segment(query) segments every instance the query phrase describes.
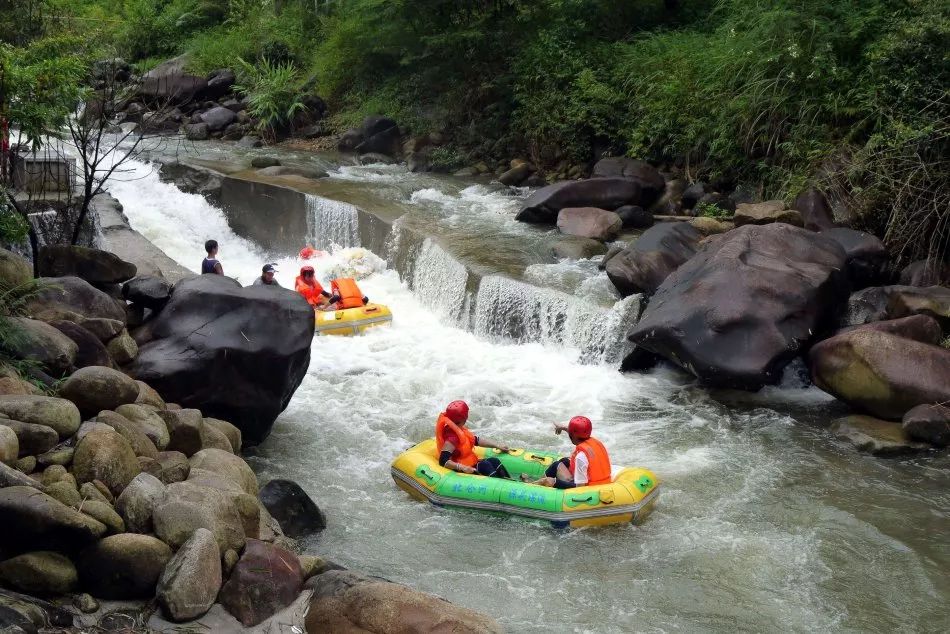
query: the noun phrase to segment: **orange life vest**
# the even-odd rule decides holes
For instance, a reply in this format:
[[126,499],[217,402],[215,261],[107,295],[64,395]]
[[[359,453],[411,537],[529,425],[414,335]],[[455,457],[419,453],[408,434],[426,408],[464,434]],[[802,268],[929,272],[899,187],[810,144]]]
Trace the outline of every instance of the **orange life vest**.
[[466,428],[461,428],[446,415],[442,412],[437,420],[435,433],[437,445],[437,453],[441,454],[445,439],[446,432],[452,431],[459,440],[451,460],[462,465],[473,467],[478,463],[478,458],[473,451],[476,439],[474,434]]
[[588,459],[588,485],[596,485],[608,483],[612,481],[610,460],[607,452],[603,444],[594,438],[588,438],[577,445],[570,458],[569,468],[573,477],[575,470],[575,459],[579,452],[583,451]]
[[312,284],[307,283],[302,276],[297,276],[295,283],[295,290],[303,296],[312,306],[316,306],[321,303],[321,296],[324,290],[315,277]]
[[355,281],[351,278],[340,278],[331,281],[331,293],[340,297],[340,299],[337,303],[339,308],[344,309],[364,306],[363,296]]

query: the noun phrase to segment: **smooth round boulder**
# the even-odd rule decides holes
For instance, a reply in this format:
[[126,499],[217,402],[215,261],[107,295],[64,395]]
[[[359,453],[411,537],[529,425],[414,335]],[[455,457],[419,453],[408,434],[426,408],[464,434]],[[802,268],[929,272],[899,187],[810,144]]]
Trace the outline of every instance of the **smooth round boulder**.
[[240,429],[226,421],[214,418],[208,417],[203,419],[204,429],[212,428],[221,433],[228,440],[232,452],[236,454],[240,453],[243,441]]
[[813,381],[816,386],[858,409],[885,419],[899,420],[910,410],[917,406],[950,401],[950,351],[941,347],[922,343],[886,332],[862,328],[828,338],[813,346],[809,353]]
[[76,343],[54,327],[41,321],[22,317],[6,317],[10,327],[16,331],[18,336],[9,338],[5,343],[8,353],[16,358],[29,359],[38,363],[48,372],[58,377],[70,370],[73,366],[78,353],[78,347]]
[[151,275],[140,275],[126,282],[122,287],[122,296],[127,300],[154,311],[160,311],[167,303],[171,296],[172,285],[163,277]]
[[200,410],[188,408],[188,409],[160,411],[156,413],[165,423],[169,433],[169,442],[166,446],[166,450],[180,452],[189,457],[200,451],[203,447],[203,419]]
[[59,319],[74,320],[75,316],[87,318],[101,318],[124,321],[125,317],[124,311],[113,298],[78,277],[69,276],[65,277],[44,277],[37,280],[45,287],[33,298],[27,302],[26,308],[29,314],[36,318],[48,321]]
[[168,562],[159,580],[156,591],[156,598],[166,616],[172,621],[181,622],[195,619],[206,613],[215,601],[222,584],[222,573],[221,558],[215,538],[212,532],[204,528],[198,528]]
[[134,403],[138,396],[140,388],[132,378],[112,368],[99,366],[91,366],[82,368],[73,373],[59,388],[59,395],[73,402],[77,406],[84,417],[90,417],[104,410],[114,410],[124,404]]
[[128,332],[123,330],[120,334],[108,342],[106,346],[108,353],[118,365],[123,366],[133,361],[138,356],[138,345]]
[[51,551],[35,551],[16,556],[0,563],[0,578],[5,584],[25,593],[42,596],[57,596],[73,592],[76,587],[78,579],[76,568],[67,556]]
[[107,534],[116,534],[126,532],[126,526],[122,518],[115,510],[112,506],[105,502],[96,500],[85,500],[80,503],[78,510],[104,524],[107,528]]
[[78,482],[83,483],[97,480],[102,481],[113,495],[119,495],[140,471],[139,462],[129,442],[122,436],[110,428],[108,431],[96,430],[86,435],[77,445],[73,460],[73,472]]
[[184,544],[197,528],[206,528],[214,534],[221,553],[229,549],[240,550],[243,546],[245,539],[245,526],[241,515],[234,501],[234,495],[227,492],[186,481],[168,485],[166,499],[153,510],[153,523],[156,535],[165,542],[176,548]]
[[624,157],[608,157],[597,161],[592,170],[591,178],[609,178],[618,177],[630,179],[638,183],[643,188],[643,199],[640,205],[647,207],[657,200],[664,191],[666,183],[662,174],[654,167],[643,161]]
[[78,348],[74,363],[75,368],[82,368],[90,366],[108,366],[112,365],[112,360],[102,342],[95,335],[71,321],[56,320],[49,323],[74,342]]
[[116,499],[116,509],[124,520],[127,530],[134,533],[150,533],[153,529],[153,510],[164,501],[166,496],[166,487],[158,478],[146,473],[140,473],[129,484]]
[[659,223],[647,230],[635,241],[609,259],[604,267],[608,277],[623,297],[638,293],[653,293],[671,273],[695,254],[703,234],[688,223]]
[[651,227],[655,222],[654,215],[640,206],[634,205],[625,205],[615,210],[615,212],[620,218],[624,228],[633,229],[643,229]]
[[824,195],[813,187],[807,189],[798,195],[792,205],[793,209],[797,210],[801,214],[805,229],[813,231],[819,231],[835,227],[833,213]]
[[125,327],[124,322],[116,319],[96,318],[85,318],[80,321],[79,325],[94,335],[103,343],[107,342],[120,334]]
[[569,207],[559,211],[557,218],[557,226],[560,232],[569,235],[593,239],[606,242],[616,238],[623,226],[620,216],[613,212],[591,207]]
[[833,239],[839,243],[845,251],[847,272],[852,288],[856,290],[875,285],[885,281],[889,255],[882,241],[874,235],[864,232],[842,227],[823,230],[820,235]]
[[786,208],[784,202],[780,200],[774,200],[758,203],[741,203],[737,205],[733,220],[737,227],[745,225],[762,225],[776,223],[788,224],[800,227],[804,226],[803,218],[797,210]]
[[295,538],[322,531],[326,526],[326,519],[323,513],[304,490],[296,483],[290,480],[276,479],[268,482],[260,491],[259,498],[261,502],[267,510],[278,522],[285,535]]
[[257,625],[294,601],[299,594],[303,581],[299,560],[293,553],[273,545],[254,539],[249,539],[242,555],[220,592],[218,599],[221,604],[246,627]]
[[151,439],[146,435],[141,426],[129,420],[120,414],[105,409],[97,414],[95,421],[109,426],[125,438],[131,446],[136,456],[157,459],[158,451]]
[[939,345],[943,338],[942,330],[939,323],[933,318],[927,315],[920,314],[896,319],[872,322],[858,326],[844,328],[836,334],[840,334],[859,329],[873,330],[888,333],[932,345]]
[[941,448],[950,445],[950,407],[940,404],[920,405],[909,410],[902,419],[902,427],[909,437],[915,440],[926,442]]
[[77,566],[81,587],[97,598],[119,600],[152,598],[159,578],[172,555],[172,550],[160,540],[148,535],[126,533],[107,537],[85,549],[78,558]]
[[254,496],[258,496],[259,488],[256,476],[253,471],[241,457],[220,449],[203,449],[192,456],[189,461],[192,469],[204,469],[218,474],[238,484],[244,492]]
[[153,406],[159,410],[164,410],[166,407],[166,403],[158,393],[158,392],[140,380],[135,382],[139,385],[139,394],[135,402],[136,404]]
[[33,425],[45,426],[54,429],[61,439],[72,436],[77,432],[82,421],[78,408],[71,401],[61,398],[37,395],[0,395],[0,412],[13,420]]
[[105,525],[65,505],[35,488],[24,486],[9,486],[0,489],[0,515],[3,519],[3,544],[5,552],[50,549],[60,551],[72,551],[98,539],[106,533]]
[[39,488],[39,483],[25,473],[31,473],[32,469],[27,470],[29,465],[23,465],[23,461],[28,459],[22,459],[17,461],[16,466],[10,466],[4,463],[0,462],[0,487],[23,486],[35,488]]
[[132,403],[119,406],[114,410],[119,414],[125,417],[140,427],[141,429],[155,445],[159,451],[166,450],[170,441],[169,429],[160,415],[147,409],[141,405]]
[[161,466],[162,470],[161,480],[166,485],[187,480],[190,470],[190,466],[187,456],[181,452],[177,451],[164,451],[159,453],[157,460]]
[[216,428],[202,423],[202,429],[201,433],[202,443],[202,449],[218,449],[229,453],[233,453],[233,448],[227,436]]

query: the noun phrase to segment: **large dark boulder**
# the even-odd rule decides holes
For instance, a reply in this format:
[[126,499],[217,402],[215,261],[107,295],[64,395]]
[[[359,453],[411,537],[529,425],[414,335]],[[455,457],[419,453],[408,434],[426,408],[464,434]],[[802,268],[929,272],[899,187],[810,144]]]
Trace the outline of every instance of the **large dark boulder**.
[[610,258],[605,267],[608,277],[623,297],[640,292],[653,293],[671,273],[695,254],[700,240],[704,237],[703,233],[687,223],[675,222],[655,225],[646,231],[632,244]]
[[872,234],[843,227],[824,230],[820,234],[838,242],[846,252],[847,260],[846,264],[848,276],[853,289],[857,290],[878,284],[885,281],[886,270],[889,259],[888,253],[882,241]]
[[184,70],[187,60],[186,56],[180,56],[162,63],[142,76],[142,81],[139,87],[138,94],[142,101],[158,107],[165,107],[189,103],[203,96],[207,89],[208,83],[206,79],[188,73]]
[[835,334],[841,334],[859,329],[869,329],[892,334],[932,345],[939,345],[943,338],[942,331],[939,323],[933,318],[927,315],[918,314],[891,320],[877,321],[857,326],[851,326],[843,329]]
[[950,445],[950,408],[942,404],[934,404],[932,405],[920,405],[911,409],[903,416],[902,425],[905,432],[913,439],[930,443],[938,447],[945,447]]
[[276,479],[268,482],[259,492],[259,499],[266,509],[278,522],[285,535],[295,538],[322,531],[326,526],[326,519],[323,513],[304,490],[296,483],[290,480]]
[[310,358],[310,346],[314,331],[313,310],[300,295],[291,291],[260,286],[243,288],[235,281],[223,276],[203,275],[178,282],[165,309],[147,325],[138,356],[128,368],[129,373],[157,390],[166,401],[201,410],[205,415],[230,421],[240,429],[247,441],[254,445],[265,438],[278,414],[285,408],[306,372]]
[[231,110],[222,106],[217,106],[201,114],[201,121],[207,125],[210,132],[216,132],[224,129],[236,120],[236,114]]
[[815,345],[809,353],[813,380],[818,387],[854,407],[885,419],[898,420],[908,411],[917,405],[950,402],[950,350],[870,328],[860,328],[827,339]]
[[40,275],[47,277],[75,276],[93,284],[112,284],[122,282],[136,275],[136,266],[107,251],[72,245],[49,245],[40,248],[38,262]]
[[561,209],[572,207],[594,207],[607,210],[613,210],[625,205],[642,205],[643,195],[643,187],[635,180],[624,178],[593,178],[580,181],[563,181],[541,188],[528,198],[516,216],[516,220],[532,223],[554,224]]
[[833,228],[835,225],[832,212],[824,195],[815,188],[809,188],[797,196],[791,207],[800,212],[806,229],[814,231],[820,231]]
[[207,79],[207,87],[204,93],[204,98],[215,100],[227,94],[232,88],[236,81],[236,75],[231,69],[217,69],[210,72]]
[[0,515],[3,519],[3,539],[0,543],[0,559],[31,550],[51,550],[72,552],[94,541],[106,534],[105,525],[67,506],[34,488],[23,486],[9,486],[0,489]]
[[643,189],[643,199],[639,204],[645,208],[657,201],[664,192],[666,183],[664,178],[656,168],[643,161],[622,157],[611,157],[602,159],[595,164],[592,171],[592,177],[596,178],[601,177],[620,177],[632,179],[640,184]]
[[615,212],[621,218],[624,228],[644,229],[653,226],[655,221],[652,213],[637,205],[625,205],[616,209]]
[[150,275],[142,275],[133,278],[122,286],[122,296],[129,301],[155,311],[161,310],[170,299],[172,286],[168,281],[161,277]]
[[843,271],[846,255],[837,242],[787,224],[775,224],[760,226],[746,226],[709,238],[694,256],[666,279],[652,298],[638,325],[628,334],[631,342],[670,360],[710,385],[754,390],[779,380],[786,364],[835,321],[837,310],[846,299],[847,283]]
[[362,134],[362,141],[356,148],[359,154],[379,153],[391,157],[395,156],[399,153],[401,133],[397,124],[392,118],[381,116],[368,116],[363,122],[360,130]]

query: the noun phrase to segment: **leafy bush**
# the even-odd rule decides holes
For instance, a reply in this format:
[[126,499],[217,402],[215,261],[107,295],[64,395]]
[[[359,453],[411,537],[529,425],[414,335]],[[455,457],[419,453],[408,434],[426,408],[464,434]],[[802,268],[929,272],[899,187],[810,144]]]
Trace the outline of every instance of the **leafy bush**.
[[248,110],[253,117],[259,120],[259,129],[272,139],[291,126],[295,115],[307,109],[300,97],[301,82],[298,70],[290,63],[274,63],[264,57],[256,67],[239,58],[241,69],[240,83],[234,89],[246,95],[248,100]]
[[732,213],[714,204],[705,202],[698,202],[696,208],[699,216],[721,220],[721,219],[730,218],[732,217]]
[[25,219],[11,207],[5,197],[0,191],[0,244],[9,245],[20,245],[24,244],[27,238],[29,227]]

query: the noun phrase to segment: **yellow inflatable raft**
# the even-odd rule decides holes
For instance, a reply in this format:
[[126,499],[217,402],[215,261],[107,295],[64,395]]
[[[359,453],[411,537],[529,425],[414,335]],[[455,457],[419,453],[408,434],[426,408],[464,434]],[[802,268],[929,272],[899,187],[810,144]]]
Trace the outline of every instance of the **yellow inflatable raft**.
[[372,327],[390,324],[392,320],[392,313],[386,305],[370,303],[364,306],[333,311],[315,311],[315,327],[317,335],[337,335],[350,336],[357,335]]
[[504,513],[547,521],[556,527],[577,527],[631,522],[640,525],[652,511],[659,494],[659,483],[654,473],[642,468],[630,467],[622,469],[609,484],[562,489],[557,489],[520,482],[520,474],[525,473],[536,479],[542,477],[546,468],[562,456],[556,453],[519,449],[504,453],[496,449],[475,448],[479,458],[496,457],[503,463],[513,480],[458,473],[440,466],[436,457],[435,439],[431,438],[416,445],[398,456],[391,465],[391,474],[396,484],[414,498],[441,506],[457,507]]

